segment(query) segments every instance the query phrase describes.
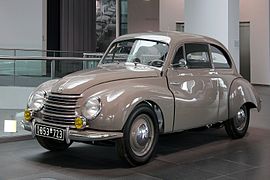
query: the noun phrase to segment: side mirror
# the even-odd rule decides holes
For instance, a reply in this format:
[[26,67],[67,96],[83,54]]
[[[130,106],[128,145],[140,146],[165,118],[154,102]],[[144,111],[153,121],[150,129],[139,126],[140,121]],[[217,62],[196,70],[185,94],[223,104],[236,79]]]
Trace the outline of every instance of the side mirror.
[[177,67],[186,68],[186,64],[187,64],[185,59],[180,59],[178,62],[171,65],[173,67]]
[[185,59],[180,59],[179,62],[179,67],[186,67],[187,64]]

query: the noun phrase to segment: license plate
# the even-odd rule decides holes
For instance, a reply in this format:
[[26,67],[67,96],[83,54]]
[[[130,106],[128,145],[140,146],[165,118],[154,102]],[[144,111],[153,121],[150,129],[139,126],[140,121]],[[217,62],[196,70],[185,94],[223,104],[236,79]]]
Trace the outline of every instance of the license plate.
[[49,126],[42,125],[40,124],[36,124],[35,127],[35,134],[38,136],[40,136],[54,139],[62,141],[64,140],[64,131],[63,129]]

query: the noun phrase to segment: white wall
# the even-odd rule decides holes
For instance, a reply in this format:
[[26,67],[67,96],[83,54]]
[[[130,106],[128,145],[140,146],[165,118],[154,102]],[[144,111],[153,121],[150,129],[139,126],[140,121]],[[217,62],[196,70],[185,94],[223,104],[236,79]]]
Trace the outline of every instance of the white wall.
[[30,94],[35,88],[31,87],[14,87],[4,86],[0,86],[0,100],[1,98],[0,105],[0,109],[25,109],[28,98]]
[[159,18],[160,31],[175,31],[176,29],[176,21],[184,22],[184,0],[159,0],[160,5],[159,7],[160,11]]
[[201,1],[195,0],[186,0],[185,3],[185,32],[187,32],[204,35],[213,37],[213,38],[217,39],[223,43],[227,48],[228,46],[228,4],[227,0],[205,0]]
[[269,37],[269,31],[270,33],[269,24],[269,0],[261,0],[257,1],[251,0],[240,0],[240,21],[250,21],[250,46],[251,68],[251,82],[257,84],[261,84],[270,85],[270,68]]
[[[42,49],[42,13],[43,9],[42,4],[42,0],[0,0],[0,48],[27,48]],[[26,87],[7,87],[0,86],[0,109],[25,109],[28,97],[34,88]],[[42,64],[39,62],[37,68],[41,68]]]
[[213,37],[213,38],[217,39],[223,43],[227,48],[228,46],[228,4],[227,0],[206,0],[202,1],[192,0],[186,0],[185,3],[185,32],[187,32],[204,35]]
[[239,0],[229,0],[228,3],[228,7],[229,11],[228,16],[228,30],[229,28],[228,35],[228,48],[234,60],[236,66],[239,72],[240,72],[240,49],[239,44],[240,46],[239,37],[239,16],[240,12],[239,7]]
[[0,0],[0,22],[1,26],[0,31],[0,48],[29,48],[42,49],[42,0]]

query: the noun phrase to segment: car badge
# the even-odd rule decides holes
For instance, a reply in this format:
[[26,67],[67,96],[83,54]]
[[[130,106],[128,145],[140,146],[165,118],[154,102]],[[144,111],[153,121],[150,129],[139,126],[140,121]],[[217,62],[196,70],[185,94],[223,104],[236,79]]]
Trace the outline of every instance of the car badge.
[[61,85],[58,90],[58,93],[62,93],[64,89],[63,85],[62,87]]

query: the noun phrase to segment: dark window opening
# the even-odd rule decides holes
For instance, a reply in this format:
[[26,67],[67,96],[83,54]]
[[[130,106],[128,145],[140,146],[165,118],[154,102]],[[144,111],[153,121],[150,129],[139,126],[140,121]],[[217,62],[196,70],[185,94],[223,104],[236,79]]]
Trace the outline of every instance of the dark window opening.
[[211,62],[210,62],[208,46],[207,44],[197,44],[193,43],[195,44],[186,44],[185,47],[186,55],[185,53],[187,63],[187,67],[191,69],[202,68],[211,68]]

